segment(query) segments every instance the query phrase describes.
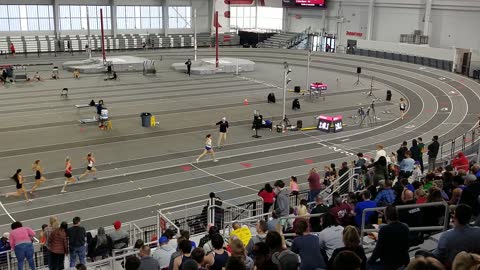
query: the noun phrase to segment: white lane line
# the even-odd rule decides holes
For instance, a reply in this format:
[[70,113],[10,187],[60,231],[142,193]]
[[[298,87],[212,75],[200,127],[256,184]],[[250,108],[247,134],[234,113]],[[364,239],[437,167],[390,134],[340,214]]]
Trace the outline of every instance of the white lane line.
[[8,217],[13,221],[11,222],[15,222],[16,221],[10,214],[5,207],[1,201],[0,204],[0,205],[3,210]]
[[189,164],[198,170],[207,174],[211,176],[224,181],[238,186],[244,188],[252,190],[256,192],[257,192],[257,190],[241,184],[239,184],[216,175],[205,170],[200,168],[194,164],[192,163]]

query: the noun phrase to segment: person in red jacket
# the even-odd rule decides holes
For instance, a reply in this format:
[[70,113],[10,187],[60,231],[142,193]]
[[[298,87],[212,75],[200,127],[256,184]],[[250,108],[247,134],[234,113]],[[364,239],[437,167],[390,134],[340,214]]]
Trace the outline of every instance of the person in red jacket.
[[320,193],[321,189],[320,176],[317,171],[316,168],[312,168],[309,173],[307,180],[309,184],[309,189],[308,202],[311,202],[315,200],[316,196]]
[[11,43],[10,46],[10,51],[13,57],[15,57],[15,47],[13,43]]
[[274,194],[273,189],[269,183],[268,183],[259,191],[258,196],[260,196],[263,200],[263,213],[265,214],[270,212],[270,209],[274,202],[275,192]]
[[469,161],[467,157],[465,156],[463,152],[459,152],[455,158],[453,160],[451,165],[457,170],[457,171],[462,169],[468,171],[469,167]]

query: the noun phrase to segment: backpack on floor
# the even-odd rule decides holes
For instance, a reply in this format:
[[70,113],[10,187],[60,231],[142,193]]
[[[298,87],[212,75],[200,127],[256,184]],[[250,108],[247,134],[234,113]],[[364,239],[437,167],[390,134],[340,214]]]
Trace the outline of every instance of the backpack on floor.
[[269,93],[267,98],[267,102],[270,103],[276,103],[276,100],[275,95],[272,91],[272,93]]

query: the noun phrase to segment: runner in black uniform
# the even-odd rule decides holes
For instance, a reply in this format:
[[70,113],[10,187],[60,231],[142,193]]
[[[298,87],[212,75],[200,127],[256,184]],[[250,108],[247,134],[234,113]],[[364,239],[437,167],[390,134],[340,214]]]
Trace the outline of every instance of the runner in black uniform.
[[30,192],[31,195],[33,196],[36,189],[46,180],[45,177],[42,176],[43,170],[43,169],[40,164],[40,160],[37,160],[33,163],[32,168],[32,169],[35,173],[35,183]]

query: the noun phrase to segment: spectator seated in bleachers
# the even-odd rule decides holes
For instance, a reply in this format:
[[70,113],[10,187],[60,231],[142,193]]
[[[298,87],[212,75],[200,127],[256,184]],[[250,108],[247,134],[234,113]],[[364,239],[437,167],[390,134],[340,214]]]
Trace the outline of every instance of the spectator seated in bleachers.
[[336,256],[336,257],[333,263],[333,269],[329,269],[332,270],[357,270],[361,269],[362,261],[360,257],[353,252],[351,251],[346,250],[341,252]]
[[[182,256],[182,250],[180,248],[180,243],[186,239],[182,237],[178,237],[176,240],[177,244],[177,251],[176,251],[171,255],[170,260],[169,266],[168,268],[169,270],[173,270],[174,264],[176,258]],[[191,249],[191,244],[190,247]]]
[[99,227],[97,231],[97,235],[93,239],[90,231],[87,235],[88,254],[86,255],[94,262],[96,257],[101,257],[103,260],[107,257],[112,255],[112,251],[113,243],[111,237],[105,233],[105,229],[103,227]]
[[[364,209],[371,208],[375,208],[377,204],[373,201],[371,201],[371,194],[369,190],[364,190],[362,194],[363,201],[356,204],[354,211],[355,218],[355,222],[358,227],[361,227],[362,218],[362,214],[364,210]],[[365,214],[365,225],[374,224],[377,220],[377,216],[375,211],[367,211]]]
[[121,230],[122,223],[118,220],[113,223],[113,224],[115,231],[109,234],[113,243],[113,248],[116,249],[122,249],[128,247],[129,241],[129,237],[127,233]]
[[177,270],[182,269],[181,267],[183,263],[187,260],[191,259],[191,256],[192,246],[190,241],[184,238],[183,239],[179,244],[178,246],[181,253],[181,255],[176,257],[173,262],[173,270]]
[[239,239],[234,239],[231,243],[231,248],[232,252],[230,257],[235,257],[240,258],[243,263],[244,263],[245,267],[246,270],[253,270],[254,268],[254,262],[246,253],[245,246],[241,240]]
[[308,224],[306,220],[299,220],[295,227],[295,232],[297,236],[294,238],[291,250],[299,255],[301,259],[300,270],[319,269],[326,269],[326,264],[321,255],[321,250],[318,237],[316,235],[308,233]]
[[458,253],[453,262],[452,269],[455,270],[468,270],[479,269],[480,265],[480,255],[478,254],[472,253],[468,253],[464,251],[463,251],[459,253]]
[[291,251],[286,247],[285,241],[282,235],[276,231],[268,231],[266,239],[266,243],[268,247],[270,252],[267,260],[265,263],[265,269],[271,270],[290,269],[297,269],[299,264],[299,259],[297,255]]
[[158,241],[159,245],[159,247],[154,251],[152,256],[158,261],[161,269],[165,268],[169,269],[168,268],[170,262],[170,259],[175,250],[170,244],[169,246],[169,240],[166,236],[162,236]]
[[452,215],[454,228],[442,234],[438,242],[438,246],[433,253],[445,266],[450,267],[456,255],[462,251],[471,252],[479,254],[480,252],[480,228],[476,227],[472,227],[469,225],[472,215],[472,209],[469,205],[459,204]]
[[181,237],[183,237],[191,242],[192,248],[193,249],[197,247],[195,242],[190,240],[190,235],[189,231],[185,230],[181,230],[180,233]]
[[137,270],[159,270],[160,268],[158,261],[151,256],[151,251],[149,246],[148,245],[144,245],[140,248],[139,252],[140,262],[140,266]]
[[331,257],[335,249],[339,248],[344,247],[343,240],[342,241],[343,236],[342,234],[344,228],[338,224],[336,219],[331,213],[327,213],[321,217],[322,225],[323,229],[318,235],[321,249],[325,252],[326,256],[325,261],[328,261]]
[[354,226],[347,226],[343,231],[343,242],[345,246],[341,248],[335,249],[328,263],[329,269],[334,269],[334,262],[338,254],[344,251],[349,251],[353,252],[362,260],[360,270],[366,270],[366,265],[367,259],[363,248],[360,242],[360,236],[357,230]]
[[336,219],[337,223],[341,226],[353,225],[354,223],[353,219],[354,213],[354,211],[349,204],[343,201],[343,200],[338,193],[336,195],[334,192],[333,199],[333,204],[329,211]]
[[[408,265],[406,269],[407,270],[422,270],[426,269],[431,270],[445,270],[445,268],[439,260],[434,257],[430,256],[416,255],[414,259]],[[465,270],[467,269],[466,267]]]
[[385,180],[384,184],[384,188],[378,193],[374,201],[377,203],[377,206],[384,206],[393,204],[395,200],[396,196],[392,188],[392,182],[389,180]]
[[211,237],[211,252],[208,252],[206,256],[205,255],[205,260],[208,265],[210,265],[210,270],[222,270],[223,266],[224,268],[226,264],[228,260],[228,258],[232,255],[227,251],[225,250],[224,245],[224,240],[222,236],[218,232]]
[[[319,194],[315,197],[316,206],[311,210],[311,215],[318,214],[326,213],[330,210],[329,209],[328,205],[324,203],[323,195]],[[319,232],[322,230],[322,226],[320,221],[322,217],[310,217],[310,221],[309,219],[311,230],[313,232]]]
[[7,251],[11,249],[11,247],[9,241],[9,233],[7,232],[5,232],[0,239],[0,266],[6,265],[7,263],[7,253],[4,251]]
[[474,180],[473,179],[473,177],[467,175],[465,184],[466,186],[461,195],[460,202],[458,203],[465,204],[466,204],[472,207],[472,214],[475,216],[479,216],[480,212],[480,204],[479,200],[480,192],[480,183],[479,178],[477,175],[475,180],[471,182],[469,181],[467,185],[467,180]]
[[405,266],[409,263],[409,228],[404,224],[399,221],[397,210],[395,206],[387,206],[385,210],[385,218],[388,224],[380,227],[377,240],[376,245],[368,262],[375,269],[386,269],[384,270],[397,269],[400,267]]
[[246,247],[247,253],[250,257],[251,254],[252,256],[254,245],[260,242],[265,242],[266,237],[268,230],[268,225],[266,221],[262,219],[256,222],[256,235],[251,237],[247,246]]
[[213,235],[218,234],[219,232],[218,228],[214,226],[210,225],[209,224],[208,233],[208,234],[201,238],[199,242],[199,247],[202,247],[205,251],[207,254],[211,251],[213,250],[211,240]]

